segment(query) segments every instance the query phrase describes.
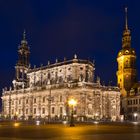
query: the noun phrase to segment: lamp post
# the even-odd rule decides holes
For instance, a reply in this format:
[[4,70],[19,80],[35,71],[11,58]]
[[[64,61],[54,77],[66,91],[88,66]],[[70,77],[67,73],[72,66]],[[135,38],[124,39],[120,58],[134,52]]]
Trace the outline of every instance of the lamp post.
[[134,121],[137,121],[137,113],[134,113]]
[[15,121],[17,121],[18,117],[18,112],[16,110],[15,115]]
[[71,106],[71,113],[70,126],[71,127],[75,126],[74,123],[74,116],[73,118],[74,110],[74,106],[76,106],[77,102],[76,100],[72,99],[71,98],[68,102],[69,106]]

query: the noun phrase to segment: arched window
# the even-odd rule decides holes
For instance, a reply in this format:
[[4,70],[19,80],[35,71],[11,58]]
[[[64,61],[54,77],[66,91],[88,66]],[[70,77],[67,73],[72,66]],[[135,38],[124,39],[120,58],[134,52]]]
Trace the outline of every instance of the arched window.
[[51,77],[49,72],[48,75],[48,79],[52,78]]
[[36,103],[36,98],[34,98],[34,103]]
[[42,114],[45,114],[45,108],[42,108]]
[[52,114],[56,113],[55,112],[55,108],[53,106],[52,108]]
[[36,114],[36,108],[34,108],[34,114]]
[[60,95],[60,102],[62,102],[62,95]]
[[43,103],[45,103],[45,97],[43,97]]

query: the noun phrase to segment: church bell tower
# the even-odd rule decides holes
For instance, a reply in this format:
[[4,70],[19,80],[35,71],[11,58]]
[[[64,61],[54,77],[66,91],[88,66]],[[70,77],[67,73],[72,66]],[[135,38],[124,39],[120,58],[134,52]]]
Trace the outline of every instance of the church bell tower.
[[125,28],[123,32],[122,43],[122,48],[119,52],[117,58],[118,66],[118,70],[116,74],[117,74],[117,83],[120,89],[120,90],[122,97],[124,97],[129,96],[130,90],[132,87],[137,81],[137,77],[136,62],[136,54],[134,49],[132,48],[131,47],[131,33],[128,27],[127,14],[127,8],[125,8]]
[[13,84],[14,88],[18,89],[21,88],[27,87],[28,80],[27,77],[27,72],[29,69],[29,57],[30,51],[28,46],[28,42],[26,40],[26,34],[24,30],[23,37],[23,38],[20,45],[18,49],[18,60],[15,67],[15,80],[13,80]]

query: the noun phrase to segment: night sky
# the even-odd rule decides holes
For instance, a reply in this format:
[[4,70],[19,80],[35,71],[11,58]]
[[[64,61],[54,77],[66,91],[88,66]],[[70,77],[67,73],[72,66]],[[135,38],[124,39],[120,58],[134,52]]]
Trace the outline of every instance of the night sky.
[[132,40],[132,47],[136,49],[137,55],[137,64],[138,72],[140,72],[140,14],[140,0],[71,0],[4,0],[0,0],[0,68],[0,89],[6,86],[9,87],[14,77],[14,73],[15,71],[14,67],[16,63],[17,59],[17,49],[20,42],[22,38],[22,34],[24,29],[26,30],[28,45],[29,43],[31,54],[30,61],[33,68],[33,65],[40,66],[40,64],[46,65],[49,59],[51,63],[54,63],[56,58],[60,61],[63,61],[63,58],[72,59],[74,54],[78,54],[78,58],[85,59],[95,60],[96,72],[95,70],[96,75],[100,76],[102,82],[104,81],[106,85],[113,80],[112,85],[116,85],[116,76],[117,64],[116,60],[117,54],[121,47],[122,32],[124,28],[124,7],[127,6],[128,8],[128,23],[131,30]]

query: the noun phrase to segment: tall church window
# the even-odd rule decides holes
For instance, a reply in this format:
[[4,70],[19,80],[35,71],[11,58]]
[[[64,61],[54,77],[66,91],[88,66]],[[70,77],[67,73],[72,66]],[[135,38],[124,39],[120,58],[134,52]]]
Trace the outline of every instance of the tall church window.
[[45,101],[45,97],[43,97],[43,104]]
[[130,67],[130,62],[127,58],[125,62],[125,67]]
[[129,99],[127,103],[129,106]]
[[80,73],[80,81],[83,81],[83,77],[84,78],[82,73],[81,75]]
[[62,102],[62,95],[60,95],[60,102]]
[[136,104],[138,104],[138,100],[136,99],[135,103],[136,101]]
[[68,74],[67,81],[71,81],[72,80],[72,76],[70,75],[69,76]]
[[55,110],[54,106],[53,108],[52,106],[52,114],[54,114]]
[[50,79],[51,75],[50,77],[50,73],[48,73],[48,79]]
[[88,70],[86,70],[86,73],[85,82],[88,82],[89,76]]
[[23,72],[19,71],[19,78],[22,79],[22,73]]
[[121,70],[122,69],[122,65],[120,65],[119,69]]
[[36,98],[34,98],[34,103],[36,103]]
[[34,114],[36,114],[36,108],[34,108]]
[[60,107],[60,114],[64,113],[63,112],[63,107]]
[[59,83],[62,83],[63,81],[63,79],[61,75],[59,78]]
[[45,108],[42,108],[42,114],[45,114]]
[[58,78],[58,74],[59,73],[55,72],[55,84],[57,82]]

